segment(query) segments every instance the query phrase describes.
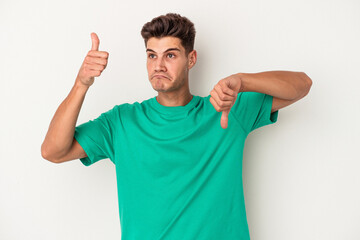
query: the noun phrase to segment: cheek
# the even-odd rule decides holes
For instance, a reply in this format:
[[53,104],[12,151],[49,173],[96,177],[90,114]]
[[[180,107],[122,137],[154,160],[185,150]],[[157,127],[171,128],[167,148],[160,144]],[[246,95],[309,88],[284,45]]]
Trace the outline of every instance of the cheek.
[[174,65],[172,69],[174,73],[177,73],[177,75],[180,75],[184,73],[186,69],[186,65],[183,64],[185,63],[180,63],[182,64],[177,64],[175,67]]
[[146,66],[149,74],[151,73],[151,69],[152,69],[150,62],[149,64],[148,62]]

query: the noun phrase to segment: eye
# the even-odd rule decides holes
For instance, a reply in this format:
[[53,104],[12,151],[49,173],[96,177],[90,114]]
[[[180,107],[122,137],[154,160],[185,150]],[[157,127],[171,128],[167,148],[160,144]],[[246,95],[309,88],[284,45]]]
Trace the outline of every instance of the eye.
[[174,58],[176,56],[174,54],[170,53],[169,52],[168,57],[169,55],[174,56],[169,58]]
[[149,54],[148,57],[151,58],[152,58],[153,55],[154,57],[154,54]]

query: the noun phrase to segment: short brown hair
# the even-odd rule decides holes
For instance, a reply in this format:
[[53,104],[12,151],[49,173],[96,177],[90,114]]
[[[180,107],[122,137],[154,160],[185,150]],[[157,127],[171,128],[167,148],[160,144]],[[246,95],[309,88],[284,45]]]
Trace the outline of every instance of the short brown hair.
[[144,40],[146,46],[147,46],[147,42],[151,37],[155,37],[159,38],[169,36],[180,38],[182,46],[185,48],[185,54],[187,55],[193,50],[194,46],[195,36],[196,32],[193,23],[187,18],[176,13],[167,13],[166,15],[162,15],[152,19],[150,22],[148,22],[142,27],[141,34]]

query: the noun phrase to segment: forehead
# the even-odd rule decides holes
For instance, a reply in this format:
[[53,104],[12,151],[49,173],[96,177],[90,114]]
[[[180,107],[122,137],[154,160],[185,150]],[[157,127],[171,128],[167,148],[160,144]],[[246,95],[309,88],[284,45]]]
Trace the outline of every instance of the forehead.
[[180,49],[181,52],[184,52],[185,50],[183,46],[181,45],[181,41],[179,38],[170,36],[166,36],[166,37],[157,38],[155,37],[151,37],[147,42],[147,51],[150,50],[152,50],[158,53],[161,53],[166,51],[167,49],[172,48],[176,48]]

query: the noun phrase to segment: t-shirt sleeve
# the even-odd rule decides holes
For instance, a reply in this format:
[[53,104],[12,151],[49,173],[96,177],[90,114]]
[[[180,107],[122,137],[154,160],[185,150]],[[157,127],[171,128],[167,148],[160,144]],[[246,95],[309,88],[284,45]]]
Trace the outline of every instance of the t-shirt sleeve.
[[82,147],[88,156],[84,158],[80,158],[81,162],[86,166],[88,166],[100,160],[108,158],[114,163],[114,146],[115,126],[114,122],[116,111],[115,107],[108,111],[103,113],[96,118],[87,122],[81,124],[75,127],[74,137]]
[[235,117],[243,127],[245,132],[249,133],[254,130],[263,126],[277,122],[278,114],[278,110],[272,113],[271,112],[273,97],[269,95],[263,93],[255,92],[239,92],[236,100],[230,111]]

